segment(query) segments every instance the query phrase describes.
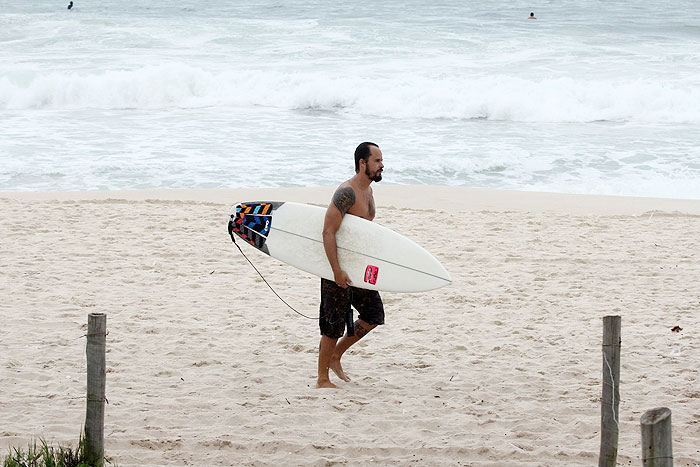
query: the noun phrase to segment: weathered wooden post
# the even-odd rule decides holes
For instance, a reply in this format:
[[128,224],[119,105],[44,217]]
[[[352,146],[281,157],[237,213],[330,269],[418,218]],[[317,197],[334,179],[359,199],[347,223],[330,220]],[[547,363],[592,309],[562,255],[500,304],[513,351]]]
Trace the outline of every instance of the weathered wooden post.
[[620,363],[621,333],[621,316],[604,316],[603,321],[603,342],[602,346],[603,362],[603,382],[601,404],[601,440],[599,458],[599,467],[615,467],[618,449],[619,425],[619,385]]
[[642,448],[642,462],[644,467],[673,467],[671,409],[662,407],[649,410],[642,415],[641,420]]
[[85,426],[86,452],[87,458],[91,466],[103,466],[104,458],[104,422],[106,378],[106,358],[105,354],[106,344],[106,315],[102,313],[90,313],[88,317],[88,326],[86,352],[87,356],[87,397]]

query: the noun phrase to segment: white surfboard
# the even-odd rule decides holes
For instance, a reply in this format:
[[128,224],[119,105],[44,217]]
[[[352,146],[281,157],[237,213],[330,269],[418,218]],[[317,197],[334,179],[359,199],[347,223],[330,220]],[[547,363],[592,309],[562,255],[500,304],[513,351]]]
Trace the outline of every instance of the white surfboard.
[[[389,292],[418,292],[432,290],[452,283],[450,275],[435,257],[413,241],[381,225],[353,215],[345,215],[336,236],[340,265],[348,274],[355,287]],[[323,246],[322,232],[326,209],[310,205],[290,202],[243,202],[235,205],[231,211],[228,229],[233,241],[235,235],[264,253],[304,271],[330,280],[334,277]]]

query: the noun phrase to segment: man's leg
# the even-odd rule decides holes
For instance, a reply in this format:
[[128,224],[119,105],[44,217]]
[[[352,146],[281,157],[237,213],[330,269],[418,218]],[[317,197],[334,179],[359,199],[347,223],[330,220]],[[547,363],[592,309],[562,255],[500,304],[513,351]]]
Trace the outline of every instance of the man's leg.
[[319,325],[321,333],[321,338],[319,346],[317,388],[337,388],[329,379],[329,372],[330,362],[336,346],[338,339],[343,336],[345,325],[344,314],[346,309],[350,306],[349,301],[349,291],[338,286],[332,281],[325,279],[321,279],[321,297],[319,321]]
[[332,338],[322,335],[321,338],[319,347],[318,370],[317,388],[338,388],[330,380],[328,371],[331,363],[331,359],[335,350],[338,339]]
[[345,351],[361,339],[377,325],[367,323],[359,319],[354,322],[354,336],[348,336],[347,334],[334,346],[334,350],[329,362],[329,367],[337,376],[345,381],[350,381],[350,379],[344,372],[340,360]]

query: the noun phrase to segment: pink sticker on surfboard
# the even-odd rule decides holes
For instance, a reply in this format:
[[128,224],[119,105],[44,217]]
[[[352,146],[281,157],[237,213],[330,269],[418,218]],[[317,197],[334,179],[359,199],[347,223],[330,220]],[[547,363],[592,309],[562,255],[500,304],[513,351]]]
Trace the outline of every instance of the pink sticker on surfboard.
[[364,281],[370,284],[375,285],[377,280],[379,270],[378,266],[368,265],[365,272]]

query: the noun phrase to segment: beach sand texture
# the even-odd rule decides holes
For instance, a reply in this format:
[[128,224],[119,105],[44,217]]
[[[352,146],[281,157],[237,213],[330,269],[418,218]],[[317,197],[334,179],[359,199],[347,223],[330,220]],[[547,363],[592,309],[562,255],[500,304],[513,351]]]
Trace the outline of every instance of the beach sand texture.
[[[275,297],[233,245],[226,231],[227,212],[235,202],[258,199],[327,203],[334,188],[267,190],[173,191],[0,194],[0,268],[0,452],[5,456],[9,446],[23,447],[33,436],[60,443],[76,443],[85,415],[85,332],[88,312],[107,313],[107,405],[105,427],[107,456],[122,466],[195,465],[390,465],[589,466],[597,464],[600,420],[602,316],[622,315],[622,336],[619,465],[641,465],[639,418],[646,410],[664,405],[672,409],[675,466],[700,464],[700,201],[661,200],[505,192],[437,187],[376,186],[377,221],[412,238],[434,254],[453,275],[452,286],[422,294],[383,294],[388,319],[345,355],[344,366],[352,381],[335,390],[315,390],[318,322],[296,315]],[[242,245],[243,249],[278,293],[302,313],[317,316],[319,280]]]

